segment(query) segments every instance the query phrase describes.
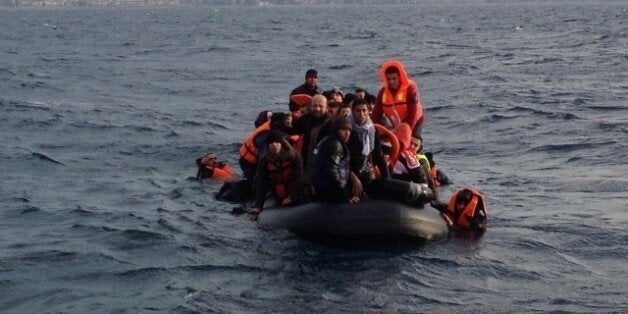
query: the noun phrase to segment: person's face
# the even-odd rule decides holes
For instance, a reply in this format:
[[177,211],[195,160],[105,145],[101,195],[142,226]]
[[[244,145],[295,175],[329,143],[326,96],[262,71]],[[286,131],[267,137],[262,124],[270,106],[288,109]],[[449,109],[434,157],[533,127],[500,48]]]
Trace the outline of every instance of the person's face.
[[399,88],[400,84],[399,74],[397,73],[386,74],[387,83],[389,87],[390,88],[394,90],[398,88]]
[[347,107],[342,107],[339,112],[339,116],[347,117],[351,116],[351,108]]
[[333,100],[339,103],[342,103],[343,99],[342,95],[339,93],[333,93],[332,96],[332,100]]
[[356,92],[355,94],[355,98],[358,99],[364,99],[366,95],[365,92]]
[[422,143],[420,139],[414,138],[412,138],[411,141],[411,150],[415,152],[418,152],[421,147]]
[[363,125],[366,123],[368,116],[368,109],[365,103],[364,105],[360,105],[356,106],[355,107],[352,112],[353,117],[355,121],[358,125]]
[[458,212],[462,212],[466,206],[467,204],[460,202],[456,202],[456,206],[455,211]]
[[339,108],[337,107],[328,107],[327,113],[332,117],[334,117],[338,116],[339,110]]
[[313,87],[317,85],[319,79],[318,76],[308,76],[305,81],[306,85]]
[[342,141],[347,142],[348,142],[350,135],[351,131],[351,127],[346,126],[339,129],[338,128],[338,133]]
[[271,154],[276,155],[281,151],[282,145],[280,142],[276,142],[276,141],[268,144],[268,149]]
[[292,128],[292,123],[293,119],[292,114],[288,114],[290,115],[287,115],[284,122],[286,127],[290,128],[291,126]]
[[311,102],[310,107],[310,111],[314,117],[318,118],[322,116],[323,116],[323,114],[327,112],[327,106],[326,99],[323,97],[314,97]]

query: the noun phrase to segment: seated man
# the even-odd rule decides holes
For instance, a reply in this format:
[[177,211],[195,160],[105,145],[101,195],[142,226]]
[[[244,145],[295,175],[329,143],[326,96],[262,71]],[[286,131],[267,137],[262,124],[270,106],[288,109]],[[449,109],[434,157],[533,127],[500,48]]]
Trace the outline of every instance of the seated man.
[[314,158],[313,163],[316,169],[311,180],[316,199],[328,202],[335,203],[347,202],[354,203],[360,201],[359,197],[352,195],[349,182],[350,164],[350,157],[349,150],[346,144],[349,139],[352,128],[351,122],[347,118],[339,117],[332,122],[332,127],[329,134],[323,138],[314,150]]
[[368,114],[368,110],[366,100],[362,99],[356,99],[353,103],[352,115],[349,119],[352,124],[352,130],[348,145],[351,156],[351,175],[353,190],[353,194],[359,197],[363,197],[370,184],[375,178],[374,163],[379,167],[384,177],[388,177],[387,164],[381,149],[380,141],[376,134],[376,129]]
[[257,214],[263,209],[264,203],[269,190],[272,190],[279,206],[289,206],[299,204],[303,199],[304,176],[303,171],[302,161],[298,152],[296,152],[286,140],[284,135],[277,131],[271,131],[266,141],[267,145],[266,154],[262,156],[258,164],[255,186],[255,204],[250,213]]

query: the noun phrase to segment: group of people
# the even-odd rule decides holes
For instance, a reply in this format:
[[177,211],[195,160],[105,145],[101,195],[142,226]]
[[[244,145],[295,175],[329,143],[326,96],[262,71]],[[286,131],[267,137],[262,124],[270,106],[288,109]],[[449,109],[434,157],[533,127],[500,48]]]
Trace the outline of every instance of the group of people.
[[305,73],[305,82],[290,93],[289,113],[276,113],[262,112],[256,121],[256,129],[246,140],[240,149],[240,165],[244,176],[254,192],[255,202],[250,212],[257,214],[261,212],[268,197],[272,195],[276,200],[278,206],[291,206],[311,201],[338,203],[344,202],[355,203],[362,201],[365,197],[388,198],[418,205],[430,203],[447,217],[451,226],[457,226],[461,216],[465,216],[463,227],[481,232],[485,229],[485,221],[480,216],[486,216],[484,203],[476,200],[473,210],[465,211],[474,198],[481,197],[476,191],[464,193],[450,204],[440,203],[437,186],[450,183],[448,178],[434,166],[432,155],[423,154],[423,140],[421,133],[424,117],[418,86],[408,75],[403,64],[395,59],[384,63],[380,70],[380,77],[383,85],[375,97],[359,87],[353,94],[345,95],[337,88],[324,92],[318,85],[318,72],[312,68]]

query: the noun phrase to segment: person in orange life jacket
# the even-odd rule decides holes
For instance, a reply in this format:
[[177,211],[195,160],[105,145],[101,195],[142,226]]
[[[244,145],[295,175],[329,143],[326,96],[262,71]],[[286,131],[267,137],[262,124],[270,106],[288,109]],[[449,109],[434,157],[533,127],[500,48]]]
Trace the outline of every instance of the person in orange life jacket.
[[288,114],[281,112],[276,113],[272,114],[271,119],[256,129],[246,140],[240,148],[240,155],[239,164],[246,180],[252,185],[254,176],[257,170],[257,165],[259,157],[266,151],[266,139],[270,130],[277,130],[285,133],[290,126],[289,124],[290,118]]
[[321,140],[314,151],[314,158],[312,163],[316,165],[316,170],[313,174],[311,182],[314,189],[315,197],[320,200],[333,203],[349,202],[354,203],[360,201],[360,197],[352,194],[351,190],[349,177],[350,169],[350,153],[346,144],[349,139],[352,129],[351,121],[344,117],[338,117],[332,123],[332,127],[330,133]]
[[417,155],[417,151],[420,147],[422,145],[420,140],[411,136],[411,129],[407,124],[401,123],[396,128],[396,135],[400,143],[401,149],[397,162],[393,165],[392,174],[393,178],[405,181],[409,181],[421,184],[426,184],[432,190],[435,200],[438,200],[438,194],[434,183],[429,174],[429,165],[426,159],[421,158]]
[[386,124],[384,117],[390,120],[394,126],[402,122],[409,125],[413,134],[417,136],[421,134],[421,128],[424,118],[422,105],[417,84],[409,78],[403,65],[400,61],[395,60],[391,60],[384,63],[380,70],[380,76],[383,86],[378,93],[377,100],[373,109],[372,118],[375,123]]
[[430,174],[436,186],[440,186],[447,185],[451,184],[451,180],[446,176],[446,174],[437,167],[433,159],[433,154],[430,152],[425,152],[425,155],[430,165]]
[[[306,94],[312,96],[319,94],[322,94],[322,90],[317,86],[319,78],[318,73],[315,69],[310,69],[306,71],[305,78],[305,82],[291,91],[290,96],[298,94]],[[290,99],[289,106],[290,111],[294,112],[299,110],[299,105]]]
[[268,136],[266,153],[262,156],[258,165],[256,176],[255,191],[255,204],[251,212],[257,215],[262,209],[268,193],[272,188],[273,193],[277,200],[277,204],[281,206],[288,206],[295,205],[303,199],[304,177],[302,162],[300,155],[292,147],[287,141],[284,134],[277,131],[271,131]]
[[470,236],[480,236],[486,231],[487,225],[487,208],[483,197],[479,192],[474,189],[469,188],[465,188],[455,193],[447,204],[443,203],[432,204],[433,207],[440,211],[443,217],[453,231],[460,234]]
[[219,161],[217,156],[212,153],[208,153],[201,157],[196,159],[198,170],[196,178],[199,179],[204,179],[209,178],[221,181],[228,181],[236,179],[235,173],[229,165]]
[[328,134],[330,126],[330,118],[327,112],[327,99],[321,95],[314,95],[309,106],[308,113],[297,120],[293,122],[292,128],[287,129],[287,133],[291,135],[301,135],[301,148],[300,153],[303,160],[306,176],[306,181],[309,181],[314,171],[313,163],[311,163],[314,149],[321,138]]
[[349,119],[352,124],[352,131],[347,145],[350,151],[351,169],[352,194],[361,198],[364,197],[371,183],[375,178],[375,174],[373,166],[373,161],[383,172],[382,177],[388,177],[388,169],[386,161],[382,152],[379,138],[376,135],[376,129],[368,114],[367,103],[365,99],[354,99],[352,114]]
[[272,116],[273,113],[272,112],[267,110],[262,110],[258,115],[258,116],[254,122],[255,128],[257,128],[267,121],[269,121]]

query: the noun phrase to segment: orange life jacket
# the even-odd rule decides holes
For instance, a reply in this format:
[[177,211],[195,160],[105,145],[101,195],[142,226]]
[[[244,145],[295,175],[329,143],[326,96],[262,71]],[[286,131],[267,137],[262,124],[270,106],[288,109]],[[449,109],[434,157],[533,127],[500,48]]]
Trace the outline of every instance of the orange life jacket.
[[477,211],[484,210],[486,213],[487,209],[483,197],[477,190],[470,188],[465,188],[471,192],[472,196],[471,200],[460,213],[456,213],[456,199],[459,193],[466,189],[461,190],[456,193],[451,197],[447,207],[447,210],[444,214],[451,224],[456,227],[462,228],[466,228],[471,226],[471,222]]
[[257,164],[259,157],[259,151],[255,145],[255,143],[257,136],[264,132],[268,132],[270,129],[270,120],[261,125],[248,137],[239,150],[241,158],[243,158],[247,161],[253,164]]
[[274,184],[274,188],[277,199],[279,201],[283,200],[289,196],[288,187],[293,183],[294,179],[294,174],[292,164],[290,161],[283,161],[279,163],[268,161],[267,166],[268,173]]
[[[397,60],[390,60],[385,62],[380,69],[380,78],[383,84],[382,105],[383,114],[396,124],[400,122],[405,122],[407,115],[407,91],[410,86],[416,84],[408,78],[407,73],[402,63]],[[399,75],[400,85],[394,94],[392,92],[388,86],[385,72],[388,67],[396,67],[399,71]],[[417,103],[420,116],[422,117],[422,105]],[[411,124],[411,128],[415,127]]]
[[228,165],[224,163],[221,167],[217,167],[213,168],[213,173],[211,177],[213,179],[221,181],[226,181],[235,180],[236,178],[234,170]]

